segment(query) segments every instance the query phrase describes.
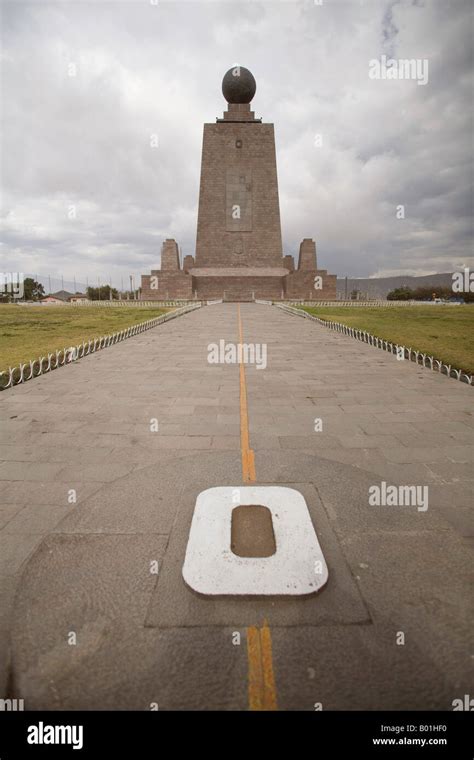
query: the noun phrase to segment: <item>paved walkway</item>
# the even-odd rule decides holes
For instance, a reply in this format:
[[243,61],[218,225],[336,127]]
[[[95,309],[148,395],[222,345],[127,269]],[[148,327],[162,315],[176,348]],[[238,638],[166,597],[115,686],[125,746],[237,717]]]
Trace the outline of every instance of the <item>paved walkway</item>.
[[[473,389],[275,308],[248,303],[240,306],[244,341],[268,345],[268,368],[245,367],[250,445],[254,453],[256,483],[288,485],[304,493],[329,569],[329,583],[318,595],[299,600],[211,600],[192,593],[181,579],[181,568],[196,497],[205,487],[242,484],[240,377],[238,365],[208,364],[208,344],[239,340],[238,306],[225,304],[206,307],[0,395],[1,440],[0,445],[0,692],[25,700],[25,709],[88,708],[181,709],[248,709],[248,677],[256,678],[250,643],[263,627],[274,683],[273,705],[281,709],[384,709],[447,709],[470,689],[469,613],[472,523],[474,417]],[[368,489],[384,480],[390,484],[429,486],[429,508],[368,506]],[[322,431],[315,432],[315,418],[322,420]]]

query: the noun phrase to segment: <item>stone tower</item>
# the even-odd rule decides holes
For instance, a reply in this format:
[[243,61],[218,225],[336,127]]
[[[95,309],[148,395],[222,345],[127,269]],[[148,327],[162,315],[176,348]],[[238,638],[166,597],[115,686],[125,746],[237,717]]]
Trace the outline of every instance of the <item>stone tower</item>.
[[223,117],[204,125],[195,258],[188,254],[184,258],[182,268],[176,242],[170,239],[163,244],[161,270],[152,270],[151,276],[142,276],[142,298],[183,298],[241,300],[263,299],[280,300],[284,298],[313,300],[336,297],[336,276],[317,269],[315,242],[306,237],[301,244],[297,269],[291,255],[283,256],[276,161],[274,126],[255,117],[250,105],[256,91],[256,83],[251,71],[237,65],[225,74],[221,89],[228,105]]
[[229,107],[215,124],[204,124],[196,251],[196,267],[282,267],[282,247],[274,133],[274,124],[263,124],[250,109],[250,101],[256,90],[255,80],[250,72],[242,67],[236,67],[225,74],[222,88]]

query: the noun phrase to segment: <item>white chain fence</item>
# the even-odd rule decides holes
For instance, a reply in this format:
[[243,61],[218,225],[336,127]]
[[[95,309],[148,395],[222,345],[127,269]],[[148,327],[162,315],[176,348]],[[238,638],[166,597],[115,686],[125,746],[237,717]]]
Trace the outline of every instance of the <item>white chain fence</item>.
[[0,391],[8,389],[77,360],[155,327],[160,324],[201,307],[202,303],[198,302],[159,316],[112,334],[91,340],[75,346],[68,347],[30,361],[26,363],[20,363],[18,367],[10,368],[6,371],[0,373]]
[[112,308],[123,307],[127,308],[132,307],[138,308],[143,307],[170,307],[192,305],[199,303],[195,300],[186,299],[178,300],[167,299],[158,301],[154,300],[138,300],[113,300],[101,301],[97,300],[85,302],[71,303],[61,304],[63,305],[75,307],[95,307],[99,306],[104,308],[108,307]]
[[473,384],[473,375],[469,375],[460,370],[453,368],[452,365],[445,364],[440,360],[420,351],[393,343],[384,339],[377,337],[366,331],[350,327],[341,323],[322,319],[310,314],[302,309],[282,304],[275,303],[274,305],[288,313],[312,320],[326,327],[335,331],[362,341],[391,353],[422,365],[447,376],[471,385]]
[[292,299],[285,302],[285,305],[293,305],[313,307],[328,307],[337,308],[341,307],[380,308],[389,308],[418,306],[422,307],[439,306],[446,306],[451,307],[460,306],[461,304],[457,302],[447,302],[437,303],[434,301],[423,301],[415,300],[393,301],[378,299],[368,301],[344,300],[316,300],[312,301]]
[[16,306],[23,308],[37,308],[52,307],[76,309],[101,307],[102,308],[140,308],[179,307],[199,303],[203,304],[196,299],[185,299],[145,300],[135,299],[133,300],[97,300],[70,302],[48,303],[44,301],[18,301],[14,302]]

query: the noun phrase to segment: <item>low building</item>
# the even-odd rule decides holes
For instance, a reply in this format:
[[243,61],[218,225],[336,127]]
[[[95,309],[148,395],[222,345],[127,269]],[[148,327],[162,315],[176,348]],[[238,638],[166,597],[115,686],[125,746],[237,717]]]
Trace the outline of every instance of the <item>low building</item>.
[[54,293],[48,295],[41,299],[41,303],[50,304],[63,304],[68,303],[73,294],[65,290],[61,290]]
[[87,294],[79,293],[77,292],[69,298],[69,302],[82,304],[83,303],[89,303],[90,299],[88,298]]
[[77,304],[88,303],[91,301],[86,294],[78,292],[73,294],[65,290],[61,290],[48,295],[41,299],[41,303],[48,304],[60,304],[73,303]]

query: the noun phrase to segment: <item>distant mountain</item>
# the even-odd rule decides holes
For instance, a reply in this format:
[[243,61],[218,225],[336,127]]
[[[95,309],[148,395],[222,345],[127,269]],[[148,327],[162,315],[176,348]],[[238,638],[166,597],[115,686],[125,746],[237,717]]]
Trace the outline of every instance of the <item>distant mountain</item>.
[[[387,294],[395,288],[406,286],[412,289],[425,286],[433,286],[433,292],[436,292],[437,287],[452,287],[452,273],[443,273],[421,276],[401,276],[374,278],[347,278],[347,297],[350,298],[351,291],[355,290],[359,290],[364,297],[368,295],[369,298],[386,298]],[[344,299],[346,290],[345,278],[337,278],[337,297]]]

